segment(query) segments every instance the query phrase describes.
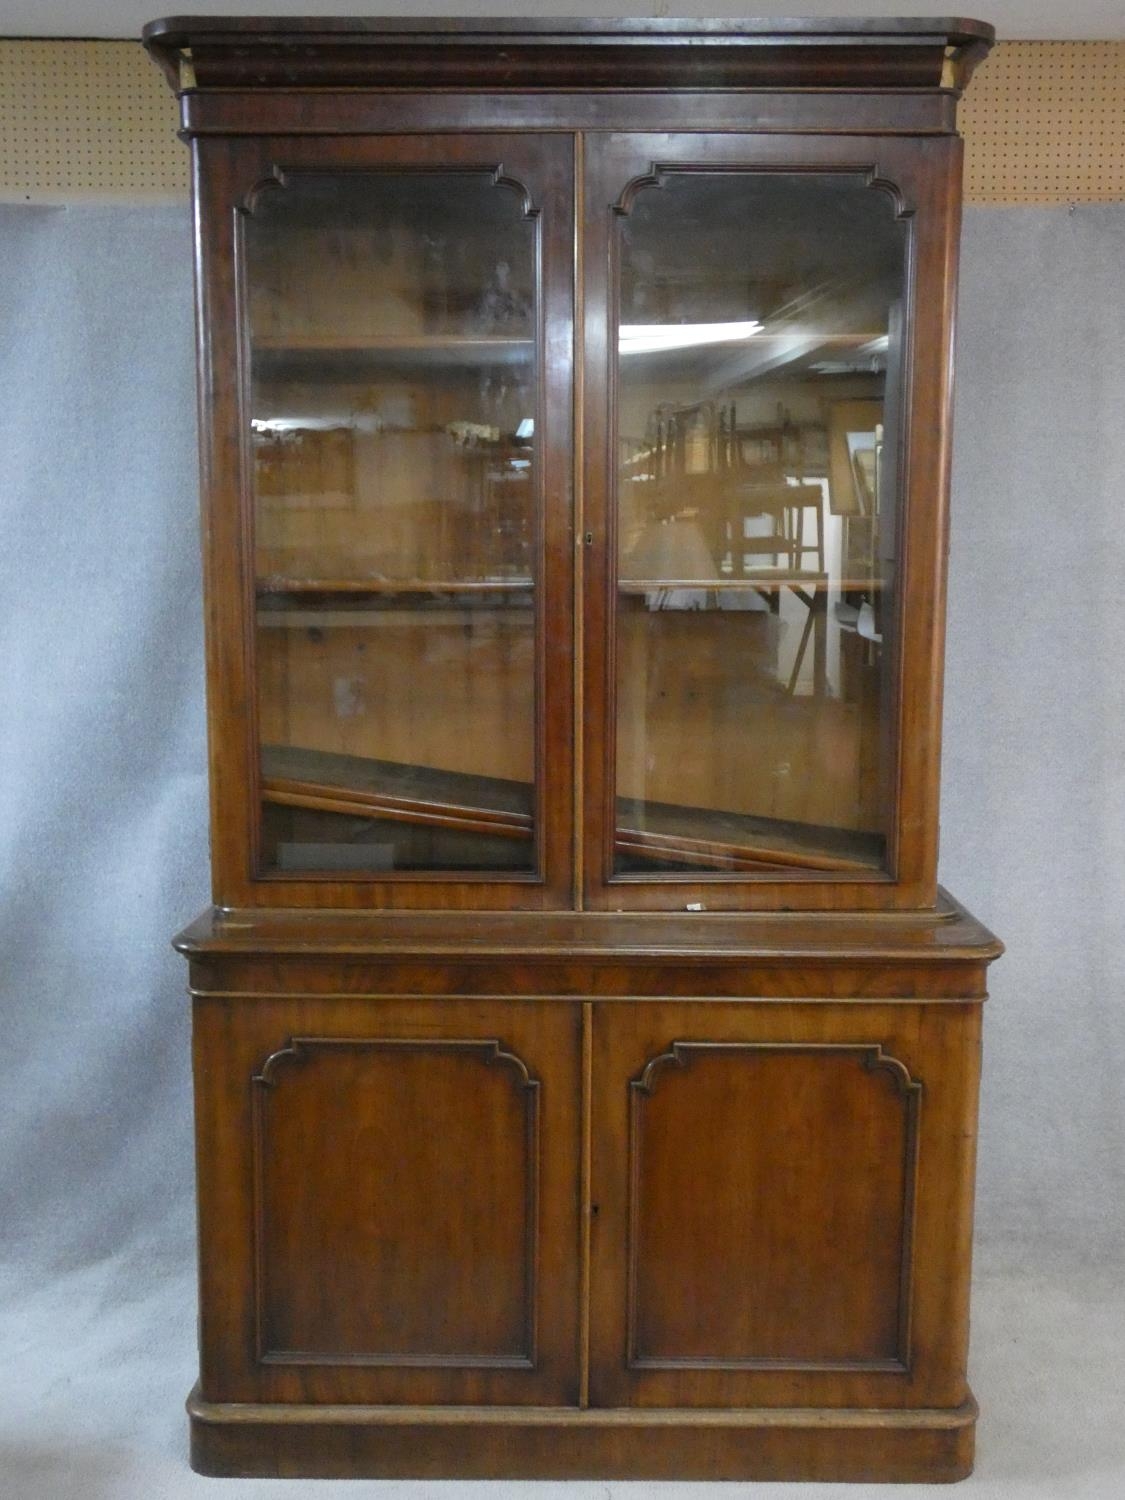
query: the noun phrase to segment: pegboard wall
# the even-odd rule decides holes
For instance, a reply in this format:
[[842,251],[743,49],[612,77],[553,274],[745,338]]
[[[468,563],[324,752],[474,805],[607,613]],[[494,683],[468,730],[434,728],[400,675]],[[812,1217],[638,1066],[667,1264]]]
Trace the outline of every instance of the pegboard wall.
[[966,198],[968,202],[1023,203],[1125,201],[1125,41],[1021,42],[998,45],[973,77],[960,108],[959,121],[966,143]]
[[121,41],[0,40],[0,199],[7,201],[52,202],[91,199],[181,198],[188,193],[188,152],[177,138],[178,107],[162,75],[136,42]]
[[[0,40],[0,199],[33,202],[91,199],[181,198],[188,191],[188,154],[176,137],[177,108],[164,80],[137,42]],[[974,77],[960,112],[966,140],[966,198],[977,203],[1059,203],[1125,200],[1125,41],[1025,42],[1000,44]]]

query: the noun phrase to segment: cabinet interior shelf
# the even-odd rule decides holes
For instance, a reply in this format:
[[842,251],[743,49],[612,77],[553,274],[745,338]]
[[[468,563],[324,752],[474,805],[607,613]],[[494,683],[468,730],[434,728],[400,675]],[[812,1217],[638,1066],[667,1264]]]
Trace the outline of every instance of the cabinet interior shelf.
[[629,596],[672,590],[692,590],[712,592],[752,589],[766,590],[808,586],[815,587],[832,586],[844,592],[880,590],[885,586],[883,580],[874,578],[833,578],[827,572],[784,569],[757,569],[739,575],[717,579],[681,578],[621,579],[618,584],[619,593]]
[[[343,335],[327,333],[304,335],[280,334],[256,335],[253,340],[254,357],[262,375],[296,373],[332,375],[367,368],[460,368],[520,363],[535,349],[534,337],[494,334]],[[677,346],[626,354],[630,362],[667,364],[678,360],[692,365],[725,366],[743,350],[765,355],[788,352],[793,359],[809,359],[824,350],[862,350],[884,336],[874,332],[834,333],[791,329],[762,332],[722,343]]]
[[459,804],[402,797],[393,794],[276,777],[265,777],[261,786],[263,800],[268,803],[364,818],[403,822],[418,826],[434,826],[462,832],[475,832],[526,840],[532,837],[531,815]]
[[470,369],[484,366],[513,365],[528,361],[535,348],[534,338],[485,335],[415,335],[395,336],[277,335],[256,336],[253,340],[253,356],[259,374],[265,377],[290,375],[337,377],[380,369]]
[[[260,790],[264,803],[344,816],[531,841],[534,833],[533,816],[518,805],[530,803],[531,786],[416,766],[405,766],[322,752],[276,746],[266,748]],[[618,852],[655,863],[714,869],[717,863],[728,870],[799,869],[815,872],[865,872],[879,863],[867,835],[811,828],[799,830],[780,820],[748,817],[645,803],[644,828],[629,825],[639,820],[639,809],[625,798],[619,800],[620,823],[615,842]],[[814,837],[823,847],[808,847]],[[694,832],[683,831],[689,819]],[[840,847],[823,848],[825,840]]]
[[[302,578],[268,575],[257,580],[255,587],[258,596],[460,594],[503,594],[531,589],[534,581],[529,575],[503,579],[381,580],[326,578]],[[682,578],[622,579],[618,584],[619,593],[629,596],[672,590],[694,590],[710,592],[727,592],[747,589],[775,589],[808,585],[815,587],[831,585],[843,592],[878,591],[885,587],[884,581],[877,578],[850,577],[835,579],[826,573],[803,570],[755,570],[735,577],[716,579]]]
[[499,579],[453,580],[375,580],[328,578],[295,578],[270,575],[257,580],[256,587],[257,596],[352,595],[471,594],[503,594],[515,591],[525,591],[533,587],[533,580],[528,576]]

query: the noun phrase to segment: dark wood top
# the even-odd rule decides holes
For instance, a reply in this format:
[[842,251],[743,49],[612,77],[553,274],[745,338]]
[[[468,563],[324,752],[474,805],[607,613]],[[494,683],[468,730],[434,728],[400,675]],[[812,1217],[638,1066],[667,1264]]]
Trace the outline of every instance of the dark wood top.
[[[393,17],[309,17],[305,18],[177,16],[151,22],[143,31],[144,42],[176,88],[426,87],[503,88],[901,88],[961,88],[995,39],[991,25],[960,17],[898,18],[546,19]],[[193,79],[181,84],[179,62],[190,53]]]
[[504,958],[648,962],[654,959],[738,963],[780,960],[990,962],[1004,951],[995,936],[943,891],[933,912],[719,914],[701,913],[517,913],[337,912],[284,910],[207,910],[176,938],[173,945],[187,956],[242,956],[259,954],[350,955],[380,959],[456,957],[458,962]]
[[573,18],[457,17],[411,16],[377,17],[313,16],[308,17],[180,15],[153,20],[142,29],[145,42],[159,39],[173,45],[184,45],[189,37],[206,34],[241,39],[270,35],[290,35],[296,38],[325,35],[361,38],[394,34],[424,34],[456,40],[468,34],[535,36],[547,40],[572,36],[648,38],[655,34],[719,39],[746,38],[881,38],[942,36],[952,45],[969,40],[994,40],[995,28],[979,20],[956,17],[879,17]]

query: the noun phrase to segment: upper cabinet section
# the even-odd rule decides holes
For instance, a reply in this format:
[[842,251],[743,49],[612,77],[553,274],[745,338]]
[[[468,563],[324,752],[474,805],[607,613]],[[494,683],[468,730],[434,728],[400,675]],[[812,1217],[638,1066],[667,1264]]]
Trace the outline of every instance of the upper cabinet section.
[[954,119],[958,93],[992,38],[978,22],[229,20],[156,21],[145,38],[179,93],[194,160],[215,898],[219,905],[452,909],[748,910],[925,907],[935,900],[951,351],[961,160]]

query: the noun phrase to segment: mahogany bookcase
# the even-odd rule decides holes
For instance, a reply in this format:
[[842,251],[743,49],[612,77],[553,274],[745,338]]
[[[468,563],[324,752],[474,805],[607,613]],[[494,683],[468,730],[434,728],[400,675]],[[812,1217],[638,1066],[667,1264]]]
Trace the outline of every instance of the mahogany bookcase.
[[144,40],[179,95],[193,166],[214,905],[179,937],[193,996],[201,1290],[201,1379],[189,1402],[195,1467],[216,1474],[955,1480],[971,1469],[976,1408],[965,1377],[982,1000],[997,941],[936,885],[952,342],[962,163],[955,107],[993,32],[977,21],[486,21],[177,18],[149,25]]

